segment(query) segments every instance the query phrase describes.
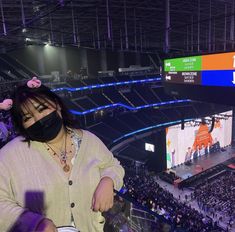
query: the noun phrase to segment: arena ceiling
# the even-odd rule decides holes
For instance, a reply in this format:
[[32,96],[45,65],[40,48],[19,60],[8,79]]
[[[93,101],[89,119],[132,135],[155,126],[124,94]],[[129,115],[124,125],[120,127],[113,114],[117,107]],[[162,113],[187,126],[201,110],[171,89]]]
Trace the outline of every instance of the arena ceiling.
[[2,51],[13,49],[29,44],[44,44],[49,43],[56,46],[80,46],[94,48],[106,48],[118,50],[127,50],[161,52],[203,52],[225,50],[230,50],[234,48],[234,0],[71,0],[0,0],[1,13],[0,24],[0,47]]

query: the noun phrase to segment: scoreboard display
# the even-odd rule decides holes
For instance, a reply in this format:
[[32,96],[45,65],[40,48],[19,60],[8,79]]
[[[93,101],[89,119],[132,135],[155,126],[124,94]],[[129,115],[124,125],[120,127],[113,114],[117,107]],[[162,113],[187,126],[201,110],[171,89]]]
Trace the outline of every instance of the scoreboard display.
[[196,56],[184,57],[169,59],[164,59],[164,78],[166,83],[171,83],[193,85],[210,86],[214,86],[235,87],[235,52],[229,52],[227,53],[212,54],[206,55]]
[[164,59],[163,76],[163,81],[165,92],[170,95],[183,98],[188,98],[193,100],[197,100],[207,102],[211,102],[224,105],[235,106],[235,52],[228,52],[224,53],[220,53],[201,55]]

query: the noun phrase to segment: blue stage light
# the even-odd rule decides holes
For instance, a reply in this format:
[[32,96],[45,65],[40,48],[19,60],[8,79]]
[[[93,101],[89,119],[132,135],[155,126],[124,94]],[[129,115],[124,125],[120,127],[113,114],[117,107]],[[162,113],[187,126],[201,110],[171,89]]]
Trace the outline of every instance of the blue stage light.
[[122,85],[130,84],[141,83],[159,82],[161,81],[161,77],[157,77],[155,78],[151,78],[140,80],[127,81],[121,82],[115,82],[106,84],[94,85],[87,86],[74,88],[64,87],[52,89],[53,92],[57,92],[65,90],[65,91],[69,91],[73,92],[77,91],[81,91],[89,89],[103,88],[106,87]]
[[90,113],[96,111],[104,109],[111,108],[122,107],[131,111],[134,111],[146,108],[155,107],[157,106],[170,104],[181,103],[191,102],[191,100],[187,99],[185,100],[179,100],[163,102],[151,104],[149,104],[141,106],[134,107],[126,105],[122,103],[116,103],[108,105],[100,106],[96,108],[90,109],[82,112],[74,110],[70,110],[71,113],[77,115],[82,115]]

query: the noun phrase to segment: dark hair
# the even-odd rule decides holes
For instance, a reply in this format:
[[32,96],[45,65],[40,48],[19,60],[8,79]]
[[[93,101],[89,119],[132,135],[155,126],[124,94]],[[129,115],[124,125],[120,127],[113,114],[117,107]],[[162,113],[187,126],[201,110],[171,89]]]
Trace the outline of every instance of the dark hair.
[[49,88],[44,85],[39,86],[41,87],[35,88],[29,88],[26,83],[25,85],[18,86],[12,95],[13,105],[11,110],[11,114],[12,118],[15,128],[16,132],[21,135],[26,139],[24,141],[30,142],[30,139],[24,127],[23,126],[23,122],[22,118],[23,114],[22,109],[22,105],[25,104],[28,99],[33,99],[40,102],[40,99],[43,99],[48,100],[57,104],[60,106],[63,123],[64,127],[77,128],[78,124],[74,119],[60,97],[49,89]]

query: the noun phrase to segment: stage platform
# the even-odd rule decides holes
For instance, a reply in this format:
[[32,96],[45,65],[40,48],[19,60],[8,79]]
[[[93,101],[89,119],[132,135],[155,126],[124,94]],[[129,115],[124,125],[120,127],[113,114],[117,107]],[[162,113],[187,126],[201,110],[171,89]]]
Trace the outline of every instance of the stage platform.
[[172,169],[175,173],[177,176],[181,177],[182,180],[188,179],[188,178],[206,170],[217,165],[222,163],[231,158],[235,157],[235,147],[227,146],[224,150],[219,152],[210,154],[206,156],[207,155],[202,156],[195,160],[192,160],[192,162],[190,165],[182,164],[176,167],[172,168]]

